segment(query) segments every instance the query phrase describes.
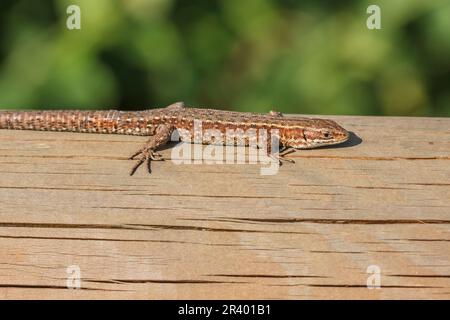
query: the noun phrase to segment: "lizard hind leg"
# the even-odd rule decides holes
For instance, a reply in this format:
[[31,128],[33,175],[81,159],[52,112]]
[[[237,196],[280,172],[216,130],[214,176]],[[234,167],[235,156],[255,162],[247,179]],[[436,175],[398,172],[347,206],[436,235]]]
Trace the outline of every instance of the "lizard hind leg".
[[132,168],[130,172],[131,177],[136,171],[143,163],[147,161],[148,172],[151,173],[151,161],[164,161],[164,157],[155,151],[159,147],[165,145],[170,139],[174,128],[170,126],[166,125],[159,125],[155,130],[155,134],[151,136],[145,145],[128,159],[137,160],[137,162]]

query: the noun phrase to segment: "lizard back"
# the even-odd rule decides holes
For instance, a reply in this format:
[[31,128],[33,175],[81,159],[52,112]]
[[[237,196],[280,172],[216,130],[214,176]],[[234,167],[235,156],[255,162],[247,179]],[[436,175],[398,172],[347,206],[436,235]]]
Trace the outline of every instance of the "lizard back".
[[276,130],[276,134],[282,144],[296,148],[307,148],[344,142],[348,137],[348,132],[332,120],[295,117],[285,117],[279,114],[269,114],[227,111],[211,109],[191,108],[174,108],[169,107],[142,111],[119,111],[115,110],[103,111],[20,111],[0,111],[0,129],[7,129],[93,133],[140,135],[152,135],[156,127],[163,124],[185,131],[185,135],[180,135],[182,140],[199,141],[203,143],[211,143],[211,137],[204,133],[210,133],[214,130],[224,135],[230,131],[242,130],[244,133],[240,140],[235,138],[234,143],[248,145],[249,137],[248,132],[264,130],[270,132]]

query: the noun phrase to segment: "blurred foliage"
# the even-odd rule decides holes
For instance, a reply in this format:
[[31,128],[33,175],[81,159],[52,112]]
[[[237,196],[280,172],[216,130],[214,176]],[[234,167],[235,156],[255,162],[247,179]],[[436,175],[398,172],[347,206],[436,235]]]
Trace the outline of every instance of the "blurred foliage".
[[[191,105],[265,112],[273,108],[288,113],[396,115],[450,115],[450,2],[446,0],[345,1],[247,0],[53,0],[2,0],[0,6],[0,108],[104,108],[139,109],[166,105],[181,99]],[[382,30],[369,30],[366,26],[367,8],[371,3],[381,6]],[[81,6],[82,30],[66,29],[67,7],[72,4]]]

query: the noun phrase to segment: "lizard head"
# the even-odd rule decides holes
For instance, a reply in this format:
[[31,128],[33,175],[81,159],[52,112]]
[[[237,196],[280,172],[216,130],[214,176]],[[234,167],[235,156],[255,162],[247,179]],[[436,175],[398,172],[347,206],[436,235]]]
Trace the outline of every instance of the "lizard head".
[[323,146],[339,144],[349,140],[349,132],[340,126],[335,122],[331,120],[315,119],[313,125],[305,126],[301,126],[297,128],[293,128],[289,130],[290,132],[288,136],[283,139],[282,137],[282,143],[287,146],[297,149],[308,149]]

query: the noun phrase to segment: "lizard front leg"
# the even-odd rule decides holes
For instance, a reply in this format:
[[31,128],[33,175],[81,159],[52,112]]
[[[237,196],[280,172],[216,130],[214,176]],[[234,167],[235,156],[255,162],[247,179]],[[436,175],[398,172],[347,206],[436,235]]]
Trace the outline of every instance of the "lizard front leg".
[[155,152],[157,148],[166,144],[170,139],[171,135],[175,128],[172,126],[165,124],[161,124],[156,127],[154,135],[151,136],[143,148],[142,148],[132,156],[130,157],[131,161],[135,159],[139,161],[133,167],[130,172],[130,176],[134,174],[139,167],[146,161],[149,173],[151,173],[151,161],[163,161],[164,159],[159,153]]
[[278,156],[278,161],[279,159],[280,163],[282,162],[286,162],[295,163],[295,160],[291,159],[292,158],[288,158],[285,156],[296,151],[294,148],[283,146],[280,150]]

